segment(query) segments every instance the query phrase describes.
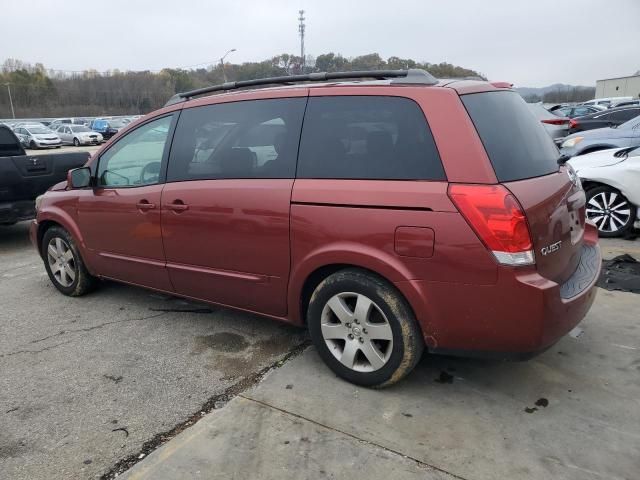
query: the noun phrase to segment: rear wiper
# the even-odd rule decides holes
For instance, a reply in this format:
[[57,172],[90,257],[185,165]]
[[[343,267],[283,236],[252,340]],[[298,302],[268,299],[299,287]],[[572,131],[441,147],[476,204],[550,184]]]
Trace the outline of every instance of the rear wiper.
[[634,147],[627,147],[617,151],[614,155],[614,157],[619,158],[627,158],[629,153],[634,150],[640,147],[636,146],[632,146]]
[[560,165],[564,165],[567,161],[571,159],[571,157],[565,154],[561,154],[558,158],[557,160],[557,164]]

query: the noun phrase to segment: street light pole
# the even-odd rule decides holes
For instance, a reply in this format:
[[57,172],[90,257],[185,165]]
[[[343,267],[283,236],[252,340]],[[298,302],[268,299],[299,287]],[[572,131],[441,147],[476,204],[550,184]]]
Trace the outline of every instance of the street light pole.
[[6,87],[7,86],[10,103],[12,115],[13,119],[15,119],[15,113],[13,104],[12,99],[10,87],[10,83],[5,83]]
[[226,84],[227,80],[224,64],[224,60],[227,55],[231,53],[236,51],[235,47],[234,49],[231,49],[228,51],[220,58],[220,62],[222,69],[224,81]]

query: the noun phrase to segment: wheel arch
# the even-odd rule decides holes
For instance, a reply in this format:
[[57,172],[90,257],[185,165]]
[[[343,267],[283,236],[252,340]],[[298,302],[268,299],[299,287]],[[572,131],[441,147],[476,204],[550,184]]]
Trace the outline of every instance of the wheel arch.
[[[351,268],[361,270],[386,282],[405,300],[415,317],[423,335],[423,325],[419,317],[419,312],[423,311],[422,305],[415,305],[415,300],[420,297],[418,291],[406,291],[413,289],[413,284],[408,279],[408,273],[401,268],[396,268],[393,264],[385,263],[374,264],[361,258],[344,258],[343,261],[326,261],[322,262],[317,259],[302,266],[293,273],[289,285],[289,306],[290,318],[295,324],[306,325],[306,314],[311,296],[318,285],[327,277],[340,270]],[[374,260],[381,262],[379,257]]]
[[[37,233],[38,251],[42,257],[42,239],[47,230],[54,226],[59,226],[67,230],[74,240],[82,253],[86,252],[86,246],[82,235],[77,225],[69,215],[64,210],[57,208],[52,208],[38,214],[38,229]],[[87,255],[83,255],[86,264]]]

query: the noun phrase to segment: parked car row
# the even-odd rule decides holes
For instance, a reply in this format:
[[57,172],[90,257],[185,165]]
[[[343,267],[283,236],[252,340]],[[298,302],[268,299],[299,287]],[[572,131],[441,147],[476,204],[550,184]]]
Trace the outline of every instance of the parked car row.
[[141,114],[135,116],[94,118],[94,119],[75,117],[71,118],[61,118],[53,120],[6,122],[6,126],[12,129],[24,147],[33,149],[59,147],[64,144],[79,146],[84,145],[97,145],[107,140],[130,123],[141,118]]
[[635,226],[640,227],[638,212],[640,205],[640,100],[629,97],[598,99],[578,105],[563,104],[544,107],[541,103],[529,104],[530,110],[543,125],[560,150],[562,160],[570,159],[569,163],[574,167],[583,184],[587,199],[586,216],[596,224],[600,237],[615,237],[627,235]]
[[141,116],[132,117],[100,118],[90,120],[78,118],[57,119],[50,122],[20,122],[6,125],[13,130],[23,147],[32,149],[47,148],[58,148],[62,145],[72,145],[76,146],[87,145],[99,145],[110,138],[123,128]]

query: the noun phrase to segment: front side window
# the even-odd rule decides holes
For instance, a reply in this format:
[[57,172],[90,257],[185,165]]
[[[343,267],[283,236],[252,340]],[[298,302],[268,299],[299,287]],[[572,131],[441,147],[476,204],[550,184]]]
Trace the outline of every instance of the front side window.
[[445,173],[433,137],[420,107],[411,99],[400,97],[364,96],[311,97],[307,107],[301,140],[297,178],[407,180],[445,180]]
[[121,139],[100,157],[98,167],[98,185],[109,187],[133,187],[158,183],[160,175],[162,161],[172,117],[168,116],[150,122],[132,131]]
[[301,126],[307,97],[243,101],[197,107],[183,110],[176,129],[166,181],[247,178],[294,178],[296,159]]

